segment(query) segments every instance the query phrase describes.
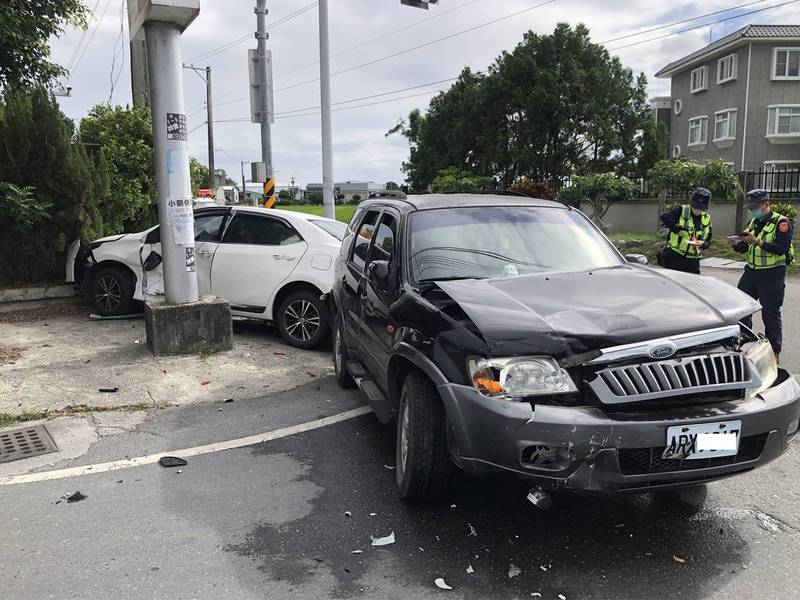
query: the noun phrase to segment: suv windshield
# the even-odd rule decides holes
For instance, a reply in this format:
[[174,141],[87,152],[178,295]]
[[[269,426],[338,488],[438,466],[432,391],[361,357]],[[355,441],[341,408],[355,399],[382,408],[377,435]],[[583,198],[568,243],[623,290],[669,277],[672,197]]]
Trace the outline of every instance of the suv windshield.
[[608,241],[578,212],[559,208],[537,207],[477,207],[439,209],[412,213],[410,222],[411,248],[410,269],[412,280],[418,282],[448,279],[507,277],[536,273],[584,271],[620,265],[623,261]]
[[343,240],[347,230],[347,225],[340,222],[332,221],[310,220],[310,222],[334,237],[339,241]]

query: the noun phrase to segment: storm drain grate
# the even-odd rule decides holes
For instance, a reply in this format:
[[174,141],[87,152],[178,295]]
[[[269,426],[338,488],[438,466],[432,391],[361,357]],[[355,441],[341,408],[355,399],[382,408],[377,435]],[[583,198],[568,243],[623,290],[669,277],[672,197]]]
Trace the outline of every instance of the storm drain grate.
[[58,451],[56,445],[44,426],[40,425],[0,432],[0,463],[4,463],[46,454]]

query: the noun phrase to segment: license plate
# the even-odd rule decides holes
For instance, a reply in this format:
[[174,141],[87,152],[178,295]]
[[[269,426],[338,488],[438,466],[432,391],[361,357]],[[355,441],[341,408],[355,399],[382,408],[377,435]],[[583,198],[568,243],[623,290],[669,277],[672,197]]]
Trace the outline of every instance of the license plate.
[[666,447],[662,455],[662,459],[682,459],[691,460],[735,456],[738,452],[741,429],[741,421],[729,421],[723,422],[676,426],[667,428]]

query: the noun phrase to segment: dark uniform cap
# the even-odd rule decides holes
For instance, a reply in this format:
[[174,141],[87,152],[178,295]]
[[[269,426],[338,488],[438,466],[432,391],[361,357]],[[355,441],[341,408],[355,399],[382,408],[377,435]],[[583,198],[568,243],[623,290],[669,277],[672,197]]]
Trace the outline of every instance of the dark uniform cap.
[[697,188],[693,193],[691,199],[691,207],[706,211],[708,209],[712,194],[707,188]]
[[758,208],[762,203],[769,200],[769,191],[765,189],[755,189],[750,191],[746,194],[745,205],[744,205],[746,209],[750,210]]

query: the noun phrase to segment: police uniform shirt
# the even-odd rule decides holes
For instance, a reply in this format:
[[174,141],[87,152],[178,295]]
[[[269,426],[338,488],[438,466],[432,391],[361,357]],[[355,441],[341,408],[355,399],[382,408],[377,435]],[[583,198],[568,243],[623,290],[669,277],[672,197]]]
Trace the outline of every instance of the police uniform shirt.
[[[661,215],[661,219],[665,226],[673,233],[677,234],[680,230],[678,223],[680,219],[683,208],[682,206],[677,206]],[[703,231],[702,218],[703,213],[696,215],[692,212],[690,212],[693,222],[695,231]],[[708,239],[704,240],[703,245],[699,247],[704,250],[709,248],[714,233],[710,229]]]
[[[793,234],[793,225],[789,219],[783,218],[777,224],[775,236],[775,241],[771,243],[765,242],[761,247],[764,252],[779,256],[784,256],[789,252]],[[770,213],[755,221],[754,226],[754,236],[758,237],[765,226],[775,214],[772,210]],[[749,246],[746,242],[742,241],[735,244],[734,249],[738,252],[744,253],[748,251]]]

